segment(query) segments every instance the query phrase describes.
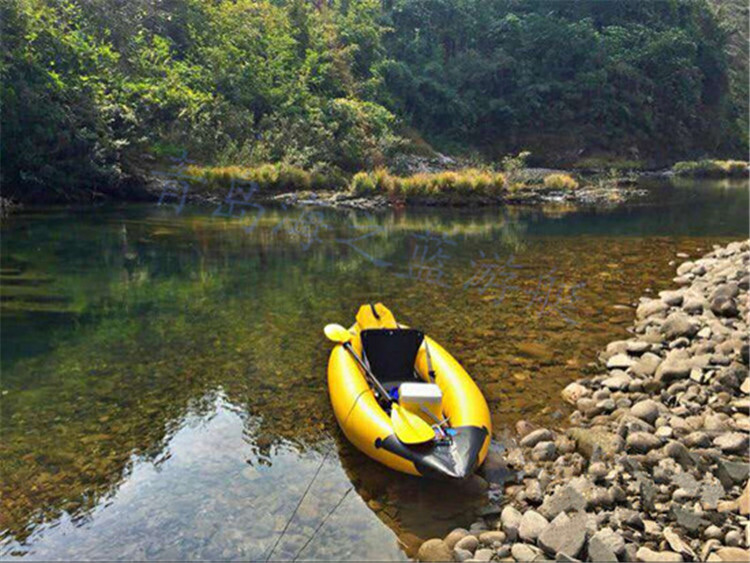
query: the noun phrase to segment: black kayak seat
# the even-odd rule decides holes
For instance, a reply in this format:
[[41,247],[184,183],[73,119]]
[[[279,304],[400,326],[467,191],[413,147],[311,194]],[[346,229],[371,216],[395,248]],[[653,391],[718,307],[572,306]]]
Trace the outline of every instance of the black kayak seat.
[[424,339],[424,333],[414,329],[365,329],[360,332],[364,353],[374,375],[383,385],[387,390],[397,386],[403,382],[423,381],[415,375],[415,362],[418,351]]

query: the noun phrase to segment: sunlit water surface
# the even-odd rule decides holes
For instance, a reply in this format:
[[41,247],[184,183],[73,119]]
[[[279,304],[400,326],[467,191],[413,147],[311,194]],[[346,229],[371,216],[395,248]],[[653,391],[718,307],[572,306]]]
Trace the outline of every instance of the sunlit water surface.
[[647,200],[615,210],[403,210],[369,214],[349,211],[267,208],[259,218],[249,211],[242,220],[214,217],[212,208],[175,208],[146,205],[34,210],[14,215],[2,225],[1,295],[2,333],[2,439],[0,443],[0,556],[9,557],[87,559],[405,559],[422,540],[469,523],[488,500],[476,482],[448,485],[398,475],[364,458],[342,438],[328,404],[325,373],[330,346],[320,330],[328,322],[350,323],[360,303],[382,300],[402,321],[425,330],[455,354],[479,384],[491,406],[495,435],[502,436],[520,418],[562,426],[568,411],[558,393],[570,381],[592,371],[597,352],[611,340],[626,336],[637,297],[669,287],[678,253],[696,256],[716,245],[748,235],[748,192],[745,184],[682,183],[653,185]]

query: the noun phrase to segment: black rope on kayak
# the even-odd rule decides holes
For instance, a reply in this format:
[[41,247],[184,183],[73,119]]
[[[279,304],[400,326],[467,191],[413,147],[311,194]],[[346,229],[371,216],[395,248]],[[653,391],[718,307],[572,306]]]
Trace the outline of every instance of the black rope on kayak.
[[265,561],[269,561],[279,543],[284,536],[291,522],[297,514],[298,510],[303,502],[317,477],[321,470],[331,451],[330,448],[321,461],[311,480],[308,484],[302,496],[298,502],[292,514],[288,520],[276,541],[273,545],[271,551],[265,559]]
[[349,487],[344,494],[339,500],[333,508],[329,511],[316,528],[313,533],[310,537],[305,543],[298,551],[292,560],[293,561],[297,561],[299,556],[315,537],[319,531],[324,525],[332,514],[336,511],[346,498],[351,491],[353,490],[353,486],[349,486]]
[[375,305],[371,303],[370,306],[373,314],[377,320],[380,320],[380,316],[377,311]]

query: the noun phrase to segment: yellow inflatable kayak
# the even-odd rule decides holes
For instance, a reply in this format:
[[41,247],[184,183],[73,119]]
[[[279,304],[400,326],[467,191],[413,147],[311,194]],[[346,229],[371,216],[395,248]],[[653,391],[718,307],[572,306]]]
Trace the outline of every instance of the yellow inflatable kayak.
[[[444,477],[461,479],[470,475],[486,458],[491,434],[490,412],[482,393],[460,364],[436,342],[422,333],[397,323],[392,313],[380,303],[360,307],[354,325],[349,329],[350,345],[337,344],[331,353],[328,366],[328,388],[335,415],[346,437],[363,453],[393,469],[417,476]],[[431,439],[419,444],[406,443],[398,438],[390,412],[393,408],[406,409],[429,424],[434,432]],[[365,373],[366,368],[383,386],[371,386]],[[390,397],[382,397],[381,389],[388,393]],[[394,401],[398,401],[399,407],[391,407]]]

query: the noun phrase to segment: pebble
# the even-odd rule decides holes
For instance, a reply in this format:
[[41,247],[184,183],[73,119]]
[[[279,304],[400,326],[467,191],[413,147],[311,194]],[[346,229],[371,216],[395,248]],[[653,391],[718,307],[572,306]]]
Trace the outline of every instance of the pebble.
[[637,403],[631,407],[630,412],[632,415],[649,423],[650,425],[654,423],[659,414],[659,405],[654,401],[650,399],[646,399]]
[[628,435],[626,442],[626,444],[628,451],[632,451],[638,453],[645,453],[653,449],[661,446],[662,444],[661,440],[657,437],[647,432],[635,432]]
[[713,440],[713,444],[721,449],[724,453],[747,453],[748,447],[748,433],[732,432],[731,433],[723,434]]
[[444,539],[444,541],[449,548],[449,549],[453,549],[459,541],[469,535],[468,529],[460,528],[456,528],[449,533]]
[[556,457],[557,450],[554,442],[548,441],[544,441],[536,444],[532,450],[531,457],[536,461],[553,461]]
[[479,540],[473,535],[466,535],[455,543],[454,547],[468,551],[472,553],[478,548]]
[[525,562],[535,561],[541,554],[541,550],[532,546],[520,543],[514,543],[511,548],[511,554],[516,561]]
[[521,439],[520,444],[523,447],[533,447],[540,442],[544,442],[545,441],[549,442],[554,440],[554,436],[551,431],[543,428],[531,432],[526,435]]
[[481,533],[479,537],[479,542],[484,545],[492,546],[495,542],[501,544],[506,540],[506,534],[501,531],[487,531]]
[[684,561],[683,557],[680,554],[668,551],[655,551],[646,547],[642,547],[637,550],[636,557],[636,561],[641,562],[680,562]]
[[442,539],[436,538],[425,541],[420,547],[417,554],[417,559],[420,561],[436,561],[440,562],[453,560],[453,553]]

